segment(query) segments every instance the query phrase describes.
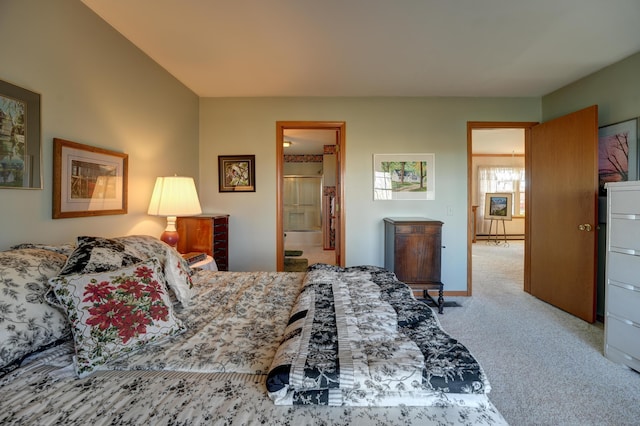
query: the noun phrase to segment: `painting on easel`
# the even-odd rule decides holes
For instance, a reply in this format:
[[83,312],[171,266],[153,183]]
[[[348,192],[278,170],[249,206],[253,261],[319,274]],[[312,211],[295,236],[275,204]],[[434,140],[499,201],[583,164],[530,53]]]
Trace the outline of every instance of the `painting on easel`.
[[485,210],[484,219],[501,220],[505,220],[509,221],[512,220],[512,193],[486,193]]

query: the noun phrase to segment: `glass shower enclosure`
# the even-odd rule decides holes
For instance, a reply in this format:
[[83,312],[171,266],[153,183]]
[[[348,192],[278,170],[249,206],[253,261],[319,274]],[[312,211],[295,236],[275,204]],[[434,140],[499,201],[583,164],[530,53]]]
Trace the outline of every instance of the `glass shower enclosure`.
[[286,234],[285,245],[309,244],[316,245],[321,245],[322,239],[322,188],[323,182],[321,176],[287,175],[284,178],[283,216],[283,226]]

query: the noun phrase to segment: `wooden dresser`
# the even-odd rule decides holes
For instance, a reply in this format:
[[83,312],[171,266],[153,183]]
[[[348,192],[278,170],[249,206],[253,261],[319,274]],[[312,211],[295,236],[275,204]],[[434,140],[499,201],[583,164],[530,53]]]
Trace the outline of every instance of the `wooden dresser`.
[[178,217],[176,225],[179,236],[177,248],[180,253],[195,252],[203,252],[213,257],[217,265],[218,270],[223,271],[228,271],[228,227],[229,215],[221,214],[203,214],[198,216],[184,217]]
[[[444,301],[443,294],[443,284],[441,280],[441,266],[442,228],[443,222],[426,218],[416,217],[392,217],[384,218],[385,232],[385,244],[384,267],[395,273],[398,279],[406,283],[414,290],[421,292],[422,297],[431,299],[437,304],[439,313],[443,312]],[[430,294],[428,290],[438,290],[437,303]]]
[[640,182],[632,181],[630,182],[607,183],[607,228],[605,298],[605,356],[612,361],[623,364],[640,372]]

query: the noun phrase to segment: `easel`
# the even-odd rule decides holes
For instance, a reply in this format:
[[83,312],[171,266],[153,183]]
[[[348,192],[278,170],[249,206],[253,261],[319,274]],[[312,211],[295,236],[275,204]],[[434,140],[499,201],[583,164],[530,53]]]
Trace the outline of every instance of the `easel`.
[[488,244],[492,242],[491,235],[491,230],[493,226],[494,220],[496,223],[496,229],[495,240],[493,240],[494,245],[499,245],[502,243],[498,240],[499,232],[499,222],[502,222],[503,228],[504,246],[507,247],[509,246],[508,241],[507,243],[505,220],[503,219],[492,219],[494,218],[490,219],[490,227],[488,236],[487,243]]

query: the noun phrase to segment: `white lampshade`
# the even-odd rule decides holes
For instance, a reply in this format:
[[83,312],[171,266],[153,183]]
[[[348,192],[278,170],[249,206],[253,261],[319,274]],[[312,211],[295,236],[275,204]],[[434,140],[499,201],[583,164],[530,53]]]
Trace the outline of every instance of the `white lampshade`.
[[159,216],[188,216],[201,214],[202,212],[194,181],[191,177],[172,176],[168,177],[158,177],[156,181],[154,189],[148,209],[148,214]]
[[177,216],[191,216],[201,214],[202,212],[193,178],[187,177],[172,176],[170,177],[158,177],[156,181],[154,189],[148,209],[148,215],[167,216],[167,227],[161,236],[161,240],[173,247],[177,247],[179,237],[176,227],[176,220]]

